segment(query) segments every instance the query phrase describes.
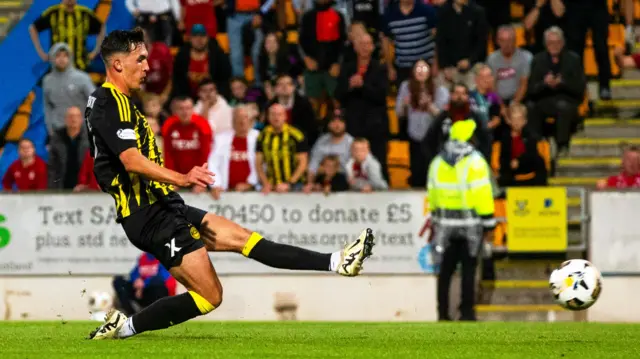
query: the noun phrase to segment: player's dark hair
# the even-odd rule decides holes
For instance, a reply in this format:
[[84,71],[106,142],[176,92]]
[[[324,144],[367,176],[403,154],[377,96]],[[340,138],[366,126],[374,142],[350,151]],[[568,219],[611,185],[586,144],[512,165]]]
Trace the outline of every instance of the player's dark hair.
[[138,27],[131,30],[115,30],[108,34],[102,43],[100,50],[101,57],[106,64],[111,56],[117,53],[128,53],[144,43],[144,34],[141,28]]

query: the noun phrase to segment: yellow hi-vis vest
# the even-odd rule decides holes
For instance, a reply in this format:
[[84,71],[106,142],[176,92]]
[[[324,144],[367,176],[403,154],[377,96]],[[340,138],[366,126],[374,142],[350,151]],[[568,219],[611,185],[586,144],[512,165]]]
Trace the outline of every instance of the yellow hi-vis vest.
[[486,231],[495,227],[493,189],[491,181],[489,166],[480,153],[475,150],[468,155],[462,158],[453,167],[439,155],[433,160],[429,168],[428,185],[428,196],[430,210],[434,224],[443,227],[473,227],[482,226]]

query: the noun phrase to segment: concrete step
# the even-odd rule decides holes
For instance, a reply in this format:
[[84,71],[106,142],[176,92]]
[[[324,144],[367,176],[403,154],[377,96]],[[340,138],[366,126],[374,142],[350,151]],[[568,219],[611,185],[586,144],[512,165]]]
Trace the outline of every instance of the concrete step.
[[549,185],[562,186],[568,186],[585,187],[590,188],[596,186],[598,180],[602,179],[602,177],[567,177],[557,176],[559,177],[549,178]]
[[589,118],[584,121],[584,131],[576,134],[575,138],[590,138],[594,139],[611,138],[636,138],[640,137],[640,119],[621,119],[609,117]]
[[611,81],[611,85],[612,95],[614,99],[636,99],[640,98],[640,79],[616,79]]
[[574,176],[579,177],[599,177],[608,176],[618,171],[620,167],[620,157],[577,157],[575,158],[560,158],[557,162],[556,175],[570,177]]
[[625,146],[632,145],[640,146],[640,137],[635,138],[633,137],[624,138],[620,137],[616,138],[595,138],[577,137],[573,139],[572,137],[569,155],[571,158],[594,157],[617,157],[621,156]]
[[626,118],[624,119],[637,117],[640,112],[640,101],[636,98],[628,98],[626,99],[600,100],[594,101],[594,111],[596,116],[603,117]]

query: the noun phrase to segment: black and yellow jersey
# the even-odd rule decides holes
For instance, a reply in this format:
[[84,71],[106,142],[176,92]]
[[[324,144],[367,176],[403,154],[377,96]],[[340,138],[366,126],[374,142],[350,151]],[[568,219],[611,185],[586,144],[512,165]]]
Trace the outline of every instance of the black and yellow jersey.
[[[303,132],[291,125],[285,124],[281,132],[277,133],[272,126],[266,126],[259,136],[257,142],[256,151],[263,154],[267,169],[266,174],[270,183],[274,185],[282,183],[289,183],[298,163],[296,154],[309,152],[308,144]],[[304,181],[304,177],[299,180]]]
[[145,118],[131,101],[130,97],[117,90],[113,85],[107,82],[93,92],[89,98],[85,113],[85,117],[90,139],[92,156],[95,160],[94,173],[102,190],[110,194],[115,199],[119,222],[137,211],[158,201],[167,203],[175,201],[182,201],[179,195],[173,191],[170,185],[148,180],[137,174],[127,172],[119,157],[122,152],[130,148],[135,148],[145,157],[163,167],[163,160],[153,132]]
[[88,65],[88,52],[86,49],[86,40],[88,36],[98,34],[102,28],[102,24],[93,11],[87,7],[76,5],[73,11],[67,11],[65,5],[55,5],[46,9],[39,18],[35,20],[33,24],[37,31],[51,30],[51,45],[61,42],[67,43],[73,52],[76,67],[84,71]]

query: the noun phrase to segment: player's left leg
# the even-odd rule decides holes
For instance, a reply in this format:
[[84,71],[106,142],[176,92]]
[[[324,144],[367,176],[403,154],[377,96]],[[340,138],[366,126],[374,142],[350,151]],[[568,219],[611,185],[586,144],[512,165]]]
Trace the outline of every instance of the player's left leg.
[[346,246],[344,250],[332,253],[321,253],[289,245],[277,243],[264,238],[260,234],[251,231],[223,217],[208,213],[189,206],[185,215],[192,224],[200,218],[200,233],[208,251],[231,252],[236,252],[271,267],[295,270],[333,271],[345,276],[357,276],[361,270],[364,260],[371,256],[374,239],[371,229],[365,229],[354,242]]

